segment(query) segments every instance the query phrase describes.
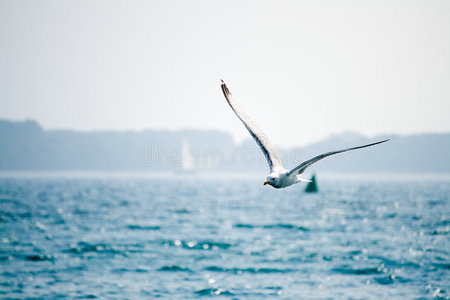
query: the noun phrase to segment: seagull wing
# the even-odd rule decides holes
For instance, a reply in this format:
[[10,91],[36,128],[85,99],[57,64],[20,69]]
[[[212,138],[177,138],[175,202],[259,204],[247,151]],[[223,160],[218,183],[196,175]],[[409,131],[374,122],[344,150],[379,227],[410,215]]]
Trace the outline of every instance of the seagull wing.
[[333,151],[319,155],[300,164],[300,165],[289,171],[288,176],[293,175],[298,175],[303,173],[306,168],[307,168],[313,164],[329,156],[349,151],[363,148],[373,146],[390,140],[388,139],[373,143],[355,147],[345,149],[341,150]]
[[221,87],[224,95],[228,103],[237,116],[242,122],[261,149],[265,156],[269,165],[271,172],[275,170],[283,168],[274,148],[268,138],[259,128],[256,124],[239,104],[233,99],[232,95],[224,82],[222,81]]

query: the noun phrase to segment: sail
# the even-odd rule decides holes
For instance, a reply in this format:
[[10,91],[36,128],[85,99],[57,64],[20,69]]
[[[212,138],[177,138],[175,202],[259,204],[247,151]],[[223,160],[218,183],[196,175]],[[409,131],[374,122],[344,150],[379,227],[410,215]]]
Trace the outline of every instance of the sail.
[[182,162],[182,168],[185,170],[190,170],[194,169],[194,161],[190,151],[188,142],[184,138],[182,146],[182,158],[181,156]]

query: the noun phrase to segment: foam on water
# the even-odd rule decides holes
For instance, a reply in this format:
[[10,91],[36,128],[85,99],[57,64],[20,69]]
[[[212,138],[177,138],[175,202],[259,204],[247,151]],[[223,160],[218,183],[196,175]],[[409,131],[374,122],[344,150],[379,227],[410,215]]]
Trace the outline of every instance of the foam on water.
[[283,190],[268,189],[253,179],[195,178],[81,178],[4,178],[0,180],[0,296],[15,298],[142,298],[163,297],[173,299],[194,299],[199,297],[306,299],[449,298],[450,278],[450,183],[448,179],[432,179],[421,181],[410,178],[402,180],[367,178],[321,179],[320,194],[304,194],[300,185]]

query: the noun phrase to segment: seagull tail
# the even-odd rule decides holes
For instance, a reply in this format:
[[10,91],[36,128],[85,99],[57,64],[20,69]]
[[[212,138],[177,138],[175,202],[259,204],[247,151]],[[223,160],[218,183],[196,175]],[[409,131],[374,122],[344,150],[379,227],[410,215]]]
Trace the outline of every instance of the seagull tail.
[[299,176],[297,176],[298,182],[313,182],[310,180],[302,178]]

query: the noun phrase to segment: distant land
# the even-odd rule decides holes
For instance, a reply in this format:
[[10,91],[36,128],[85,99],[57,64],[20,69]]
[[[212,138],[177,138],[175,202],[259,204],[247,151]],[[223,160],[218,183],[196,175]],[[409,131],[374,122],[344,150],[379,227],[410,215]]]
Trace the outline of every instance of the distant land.
[[[189,130],[167,131],[163,130],[125,131],[98,131],[86,132],[67,130],[45,130],[36,122],[31,120],[16,122],[0,119],[0,171],[93,171],[162,172],[166,171],[175,172],[183,171],[182,150],[183,144],[187,145],[196,170],[211,172],[267,172],[267,165],[261,152],[253,140],[247,140],[240,144],[236,143],[228,132],[213,130]],[[301,148],[279,149],[280,156],[286,168],[294,167],[302,161],[321,153],[377,141],[386,138],[391,138],[389,142],[378,146],[342,154],[323,160],[308,169],[309,173],[316,171],[351,173],[450,173],[450,133],[436,134],[423,134],[403,136],[387,135],[369,138],[354,132],[347,132],[337,135],[333,135],[318,142]]]

